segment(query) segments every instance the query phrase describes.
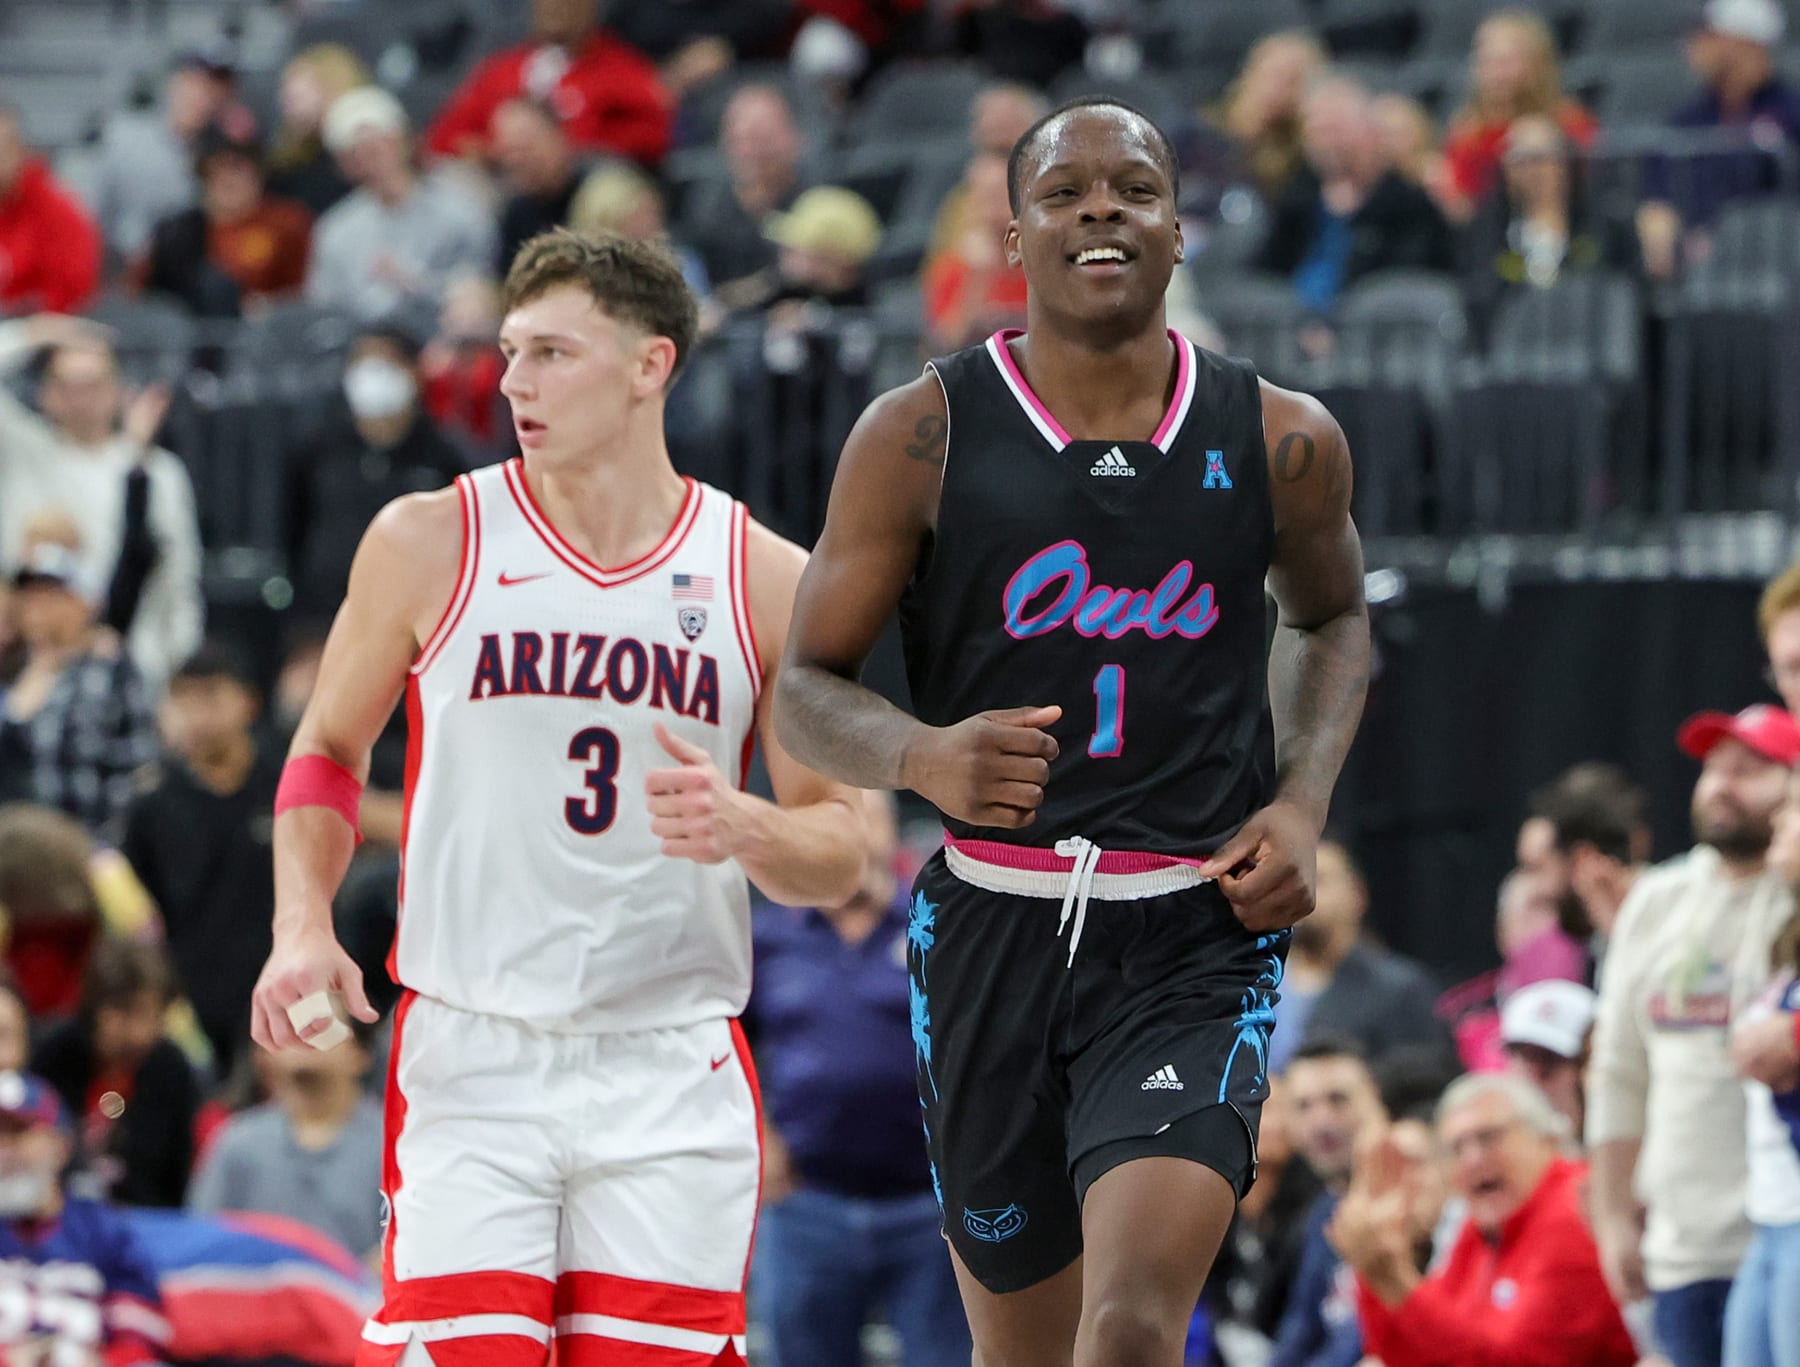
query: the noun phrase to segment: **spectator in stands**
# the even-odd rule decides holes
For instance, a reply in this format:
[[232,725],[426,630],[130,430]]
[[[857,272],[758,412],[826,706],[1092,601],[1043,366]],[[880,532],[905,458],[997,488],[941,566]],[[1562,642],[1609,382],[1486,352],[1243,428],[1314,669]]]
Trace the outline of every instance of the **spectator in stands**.
[[1445,270],[1453,264],[1453,245],[1448,225],[1427,194],[1400,176],[1388,162],[1367,90],[1354,79],[1337,75],[1321,81],[1305,98],[1304,135],[1307,165],[1278,206],[1261,257],[1260,268],[1291,276],[1301,300],[1317,315],[1330,315],[1342,291],[1372,271],[1398,267]]
[[[1707,88],[1671,116],[1670,127],[1680,130],[1739,130],[1750,148],[1784,147],[1789,158],[1800,141],[1800,93],[1776,70],[1772,52],[1785,34],[1786,16],[1777,0],[1706,0],[1700,24],[1687,40],[1687,59]],[[1657,279],[1671,278],[1683,256],[1701,257],[1710,245],[1706,230],[1724,204],[1732,199],[1775,190],[1777,165],[1765,150],[1701,154],[1677,178],[1667,160],[1655,159],[1646,167],[1644,197],[1636,216],[1646,270]]]
[[236,1211],[285,1216],[325,1233],[358,1256],[374,1253],[381,1239],[382,1107],[364,1088],[372,1060],[372,1028],[355,1021],[350,1040],[330,1050],[289,1050],[260,1057],[272,1099],[227,1121],[196,1174],[188,1198],[189,1209],[202,1214]]
[[1306,1215],[1325,1188],[1296,1151],[1286,1084],[1271,1073],[1269,1096],[1265,1100],[1258,1128],[1256,1177],[1239,1205],[1208,1280],[1202,1302],[1210,1308],[1215,1321],[1243,1327],[1271,1344],[1282,1318],[1306,1247]]
[[215,125],[234,138],[248,138],[254,131],[254,119],[235,97],[236,74],[233,59],[223,50],[196,49],[179,54],[165,82],[161,109],[152,112],[114,114],[102,136],[100,165],[94,193],[96,215],[107,246],[122,259],[131,260],[144,251],[157,222],[191,205],[198,196],[193,164],[196,142],[204,129]]
[[1768,658],[1767,680],[1791,712],[1800,706],[1800,562],[1796,562],[1773,579],[1765,588],[1759,601],[1757,618],[1760,638]]
[[419,365],[425,411],[447,439],[458,445],[470,468],[516,453],[509,409],[498,390],[505,366],[496,344],[501,319],[499,282],[484,273],[469,272],[453,277],[447,285],[435,335],[421,352]]
[[849,902],[834,911],[767,907],[754,917],[756,985],[746,1017],[761,1076],[766,1110],[763,1207],[753,1280],[775,1360],[798,1367],[859,1362],[861,1329],[878,1305],[901,1336],[903,1360],[918,1367],[961,1367],[972,1352],[928,1165],[917,1142],[917,1077],[912,1046],[907,970],[908,896],[896,879],[897,836],[892,798],[869,792],[864,805],[867,853],[863,885]]
[[204,130],[195,143],[195,163],[200,189],[200,203],[158,222],[147,254],[135,271],[142,288],[174,297],[199,316],[235,317],[248,308],[298,295],[304,283],[312,226],[312,215],[300,203],[267,195],[261,149],[254,140],[234,140],[215,130]]
[[9,801],[0,805],[0,905],[6,909],[5,963],[24,1000],[28,1016],[40,1023],[73,1014],[79,1008],[84,968],[103,927],[101,905],[90,872],[96,846],[83,828],[67,815],[36,803]]
[[1508,131],[1517,119],[1532,115],[1547,121],[1574,145],[1584,149],[1592,144],[1598,125],[1587,111],[1563,93],[1554,37],[1544,19],[1526,9],[1508,9],[1487,17],[1477,31],[1474,42],[1469,100],[1450,121],[1445,150],[1448,174],[1444,203],[1448,212],[1458,221],[1467,221],[1479,204],[1496,189]]
[[771,216],[765,232],[779,251],[774,266],[715,291],[719,302],[730,311],[775,309],[775,322],[786,330],[798,330],[805,320],[803,306],[856,307],[867,303],[865,268],[880,243],[882,228],[877,212],[857,193],[837,186],[817,186],[803,193],[787,212]]
[[1554,120],[1543,115],[1527,115],[1513,121],[1500,145],[1503,172],[1500,184],[1482,201],[1464,238],[1464,289],[1478,331],[1485,335],[1504,296],[1515,290],[1550,287],[1573,273],[1600,270],[1635,273],[1640,265],[1636,235],[1630,223],[1597,210],[1587,196],[1571,142]]
[[354,553],[370,521],[385,504],[406,493],[442,488],[467,468],[461,456],[420,406],[419,346],[409,333],[394,325],[373,324],[364,328],[349,351],[343,382],[350,414],[291,453],[287,551],[299,610],[329,615],[341,603]]
[[724,154],[728,181],[695,187],[683,209],[683,236],[694,245],[715,287],[750,276],[773,264],[777,250],[764,235],[764,223],[772,214],[789,208],[802,190],[801,169],[802,139],[785,96],[773,85],[751,84],[736,91],[726,105],[720,124],[719,144]]
[[529,41],[486,58],[446,103],[429,129],[427,147],[436,156],[487,155],[494,111],[506,100],[524,95],[557,111],[571,143],[585,151],[621,155],[653,166],[670,147],[674,106],[651,60],[600,25],[599,0],[532,0],[533,34]]
[[131,1205],[167,1207],[183,1204],[193,1157],[193,1130],[201,1095],[187,1058],[164,1034],[165,1015],[178,994],[173,970],[160,946],[107,938],[97,944],[86,970],[81,1006],[77,1018],[45,1035],[33,1052],[32,1068],[54,1086],[78,1125],[81,1153],[112,1200]]
[[1590,1038],[1598,1002],[1597,994],[1583,984],[1553,978],[1525,986],[1506,999],[1501,1014],[1501,1038],[1509,1070],[1533,1084],[1568,1121],[1570,1146],[1578,1145],[1585,1121],[1584,1073],[1588,1063]]
[[170,1338],[156,1276],[128,1223],[102,1203],[68,1194],[63,1177],[74,1148],[67,1114],[54,1089],[42,1078],[18,1072],[0,1074],[0,1258],[9,1270],[9,1360],[20,1362],[103,1364],[107,1367],[159,1367]]
[[280,122],[272,138],[268,160],[269,188],[272,194],[299,201],[317,218],[351,191],[352,186],[323,142],[322,127],[325,114],[338,97],[371,81],[370,73],[359,57],[341,43],[315,44],[292,57],[283,70],[279,92]]
[[1563,929],[1555,888],[1526,870],[1515,870],[1503,880],[1497,900],[1495,938],[1502,962],[1496,978],[1495,995],[1501,1003],[1525,986],[1544,980],[1586,981],[1588,960],[1583,945]]
[[960,236],[927,264],[923,274],[924,313],[929,342],[935,352],[947,352],[969,345],[1001,327],[1023,327],[1025,318],[1026,288],[1023,267],[1006,259],[1003,240],[1012,216],[1008,195],[1006,157],[983,152],[973,157],[964,178]]
[[663,240],[679,261],[685,280],[701,301],[704,328],[710,284],[704,261],[693,248],[668,236],[663,193],[653,178],[629,163],[612,162],[598,166],[587,174],[575,195],[569,211],[569,227],[586,235],[616,233],[638,240]]
[[1583,921],[1589,932],[1588,947],[1597,971],[1624,901],[1647,865],[1650,844],[1645,795],[1620,768],[1605,763],[1585,763],[1572,767],[1544,794],[1542,810],[1553,828],[1556,851],[1564,862],[1569,890],[1580,907]]
[[1028,86],[998,82],[983,88],[972,101],[969,133],[972,152],[969,174],[945,196],[935,216],[924,269],[928,272],[941,256],[959,247],[971,227],[981,228],[983,219],[991,218],[991,205],[971,223],[972,178],[976,162],[984,156],[997,157],[1004,164],[1017,140],[1049,110],[1049,103],[1040,91]]
[[1447,1059],[1454,1054],[1449,1032],[1431,1010],[1440,990],[1423,966],[1378,944],[1363,932],[1369,900],[1367,885],[1349,850],[1335,841],[1324,841],[1318,848],[1315,912],[1295,926],[1268,1059],[1271,1071],[1282,1072],[1304,1042],[1322,1037],[1355,1041],[1366,1060],[1375,1065],[1390,1050],[1405,1045],[1437,1044]]
[[140,674],[114,638],[96,624],[99,587],[78,552],[48,540],[31,548],[14,573],[15,607],[26,649],[25,667],[0,698],[0,771],[8,772],[11,795],[27,797],[70,814],[92,832],[110,840],[118,837],[139,773],[156,755],[154,715]]
[[1270,34],[1255,44],[1213,119],[1221,130],[1231,139],[1252,183],[1270,205],[1282,202],[1305,170],[1307,159],[1304,136],[1304,105],[1306,93],[1326,65],[1326,54],[1312,34],[1298,30]]
[[413,165],[406,114],[392,94],[370,85],[342,95],[328,110],[323,127],[325,142],[357,189],[326,213],[316,225],[306,287],[307,298],[318,304],[364,318],[384,317],[407,307],[434,316],[445,279],[460,269],[489,269],[495,256],[495,226],[483,209],[445,179],[421,175]]
[[74,312],[85,306],[98,286],[102,252],[99,232],[80,202],[55,179],[46,162],[30,153],[19,111],[0,102],[0,317],[45,311]]
[[1350,1180],[1358,1148],[1374,1140],[1388,1120],[1369,1066],[1352,1043],[1321,1038],[1301,1046],[1284,1074],[1296,1149],[1327,1188],[1305,1216],[1305,1247],[1285,1313],[1278,1327],[1270,1367],[1353,1367],[1362,1360],[1362,1342],[1354,1305],[1354,1284],[1324,1232]]
[[1386,157],[1402,177],[1438,199],[1441,194],[1447,174],[1447,167],[1439,146],[1437,129],[1428,111],[1416,98],[1387,91],[1372,100],[1372,108]]
[[260,693],[245,661],[220,642],[207,642],[175,673],[161,716],[169,755],[157,776],[131,803],[121,849],[158,906],[174,967],[212,1047],[217,1073],[225,1075],[249,1045],[249,996],[270,948],[274,903],[271,846],[273,803],[283,755],[259,743],[253,730],[261,709]]
[[102,331],[70,318],[43,315],[0,325],[0,376],[16,371],[38,350],[49,349],[39,394],[44,416],[33,413],[0,384],[0,566],[9,571],[18,565],[25,526],[38,514],[55,508],[74,518],[96,603],[107,610],[107,622],[123,634],[132,660],[156,696],[170,672],[199,643],[203,616],[200,538],[192,488],[184,462],[153,442],[168,404],[168,392],[152,386],[124,402],[116,355]]
[[[1608,1283],[1622,1305],[1653,1295],[1658,1346],[1676,1367],[1718,1363],[1726,1297],[1751,1233],[1745,1213],[1745,1104],[1727,1049],[1728,1021],[1766,982],[1772,941],[1794,905],[1780,874],[1767,863],[1772,821],[1800,752],[1800,724],[1780,708],[1758,705],[1737,714],[1703,713],[1686,721],[1678,734],[1682,750],[1703,761],[1693,800],[1694,850],[1644,873],[1625,901],[1603,973],[1589,1080],[1587,1137],[1591,1155],[1594,1226]],[[1648,1197],[1648,1225],[1639,1222],[1638,1192]]]
[[1362,1158],[1328,1233],[1357,1276],[1357,1303],[1368,1353],[1387,1367],[1493,1367],[1579,1362],[1593,1367],[1632,1367],[1639,1356],[1602,1277],[1594,1241],[1584,1222],[1581,1192],[1585,1169],[1560,1154],[1567,1123],[1532,1085],[1507,1075],[1473,1074],[1452,1085],[1439,1105],[1439,1136],[1449,1158],[1454,1185],[1469,1213],[1444,1263],[1429,1275],[1420,1273],[1403,1187],[1404,1161],[1383,1142]]
[[571,204],[581,184],[579,170],[566,135],[555,111],[543,104],[521,96],[504,102],[494,113],[491,130],[492,157],[505,187],[512,193],[501,210],[496,274],[504,277],[520,245],[532,236],[569,223]]

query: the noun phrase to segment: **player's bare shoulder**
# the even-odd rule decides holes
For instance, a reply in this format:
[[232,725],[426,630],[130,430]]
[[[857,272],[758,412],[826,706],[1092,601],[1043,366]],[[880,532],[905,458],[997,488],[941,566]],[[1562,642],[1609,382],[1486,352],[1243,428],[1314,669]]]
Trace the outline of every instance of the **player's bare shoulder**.
[[365,532],[351,572],[347,602],[363,611],[408,621],[421,642],[429,636],[455,592],[465,559],[465,506],[463,494],[453,485],[439,490],[405,495],[384,506]]
[[1323,403],[1312,395],[1284,389],[1261,379],[1260,384],[1272,505],[1278,530],[1298,525],[1343,521],[1348,516],[1352,490],[1351,458],[1342,429]]
[[887,513],[900,516],[924,514],[927,520],[934,518],[948,447],[950,418],[944,389],[934,372],[927,372],[910,382],[881,394],[865,409],[844,445],[836,488],[848,488],[862,499],[880,493]]

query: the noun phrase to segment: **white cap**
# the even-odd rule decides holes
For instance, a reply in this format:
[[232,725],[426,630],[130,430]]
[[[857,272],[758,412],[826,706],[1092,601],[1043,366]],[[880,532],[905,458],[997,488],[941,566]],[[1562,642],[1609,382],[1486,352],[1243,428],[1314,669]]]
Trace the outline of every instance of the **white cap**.
[[404,109],[396,97],[379,86],[367,85],[345,92],[330,105],[322,122],[321,135],[326,147],[334,154],[343,154],[364,134],[406,134],[408,122]]
[[1767,46],[1779,43],[1785,32],[1786,16],[1777,0],[1707,0],[1702,10],[1702,26],[1710,31]]
[[1535,1045],[1568,1060],[1580,1059],[1597,1011],[1597,994],[1584,985],[1566,980],[1544,980],[1522,987],[1505,1000],[1501,1014],[1501,1040],[1504,1045]]
[[56,584],[91,602],[98,596],[86,563],[79,553],[57,542],[40,542],[17,565],[13,578],[14,585],[21,588],[36,584]]

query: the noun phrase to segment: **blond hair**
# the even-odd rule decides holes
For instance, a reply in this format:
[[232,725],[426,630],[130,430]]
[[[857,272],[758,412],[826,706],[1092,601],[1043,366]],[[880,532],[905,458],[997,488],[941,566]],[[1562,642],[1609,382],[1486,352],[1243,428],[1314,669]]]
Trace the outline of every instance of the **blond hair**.
[[1757,623],[1761,639],[1766,647],[1776,619],[1790,611],[1800,609],[1800,561],[1796,561],[1767,584],[1760,597],[1757,610]]
[[1531,74],[1518,97],[1516,108],[1498,108],[1487,104],[1478,86],[1472,88],[1469,100],[1457,114],[1458,122],[1509,121],[1523,114],[1540,114],[1556,119],[1566,102],[1561,83],[1560,63],[1554,34],[1541,16],[1526,9],[1507,9],[1495,13],[1482,22],[1476,33],[1475,44],[1477,49],[1484,34],[1497,29],[1510,29],[1522,39],[1527,49]]

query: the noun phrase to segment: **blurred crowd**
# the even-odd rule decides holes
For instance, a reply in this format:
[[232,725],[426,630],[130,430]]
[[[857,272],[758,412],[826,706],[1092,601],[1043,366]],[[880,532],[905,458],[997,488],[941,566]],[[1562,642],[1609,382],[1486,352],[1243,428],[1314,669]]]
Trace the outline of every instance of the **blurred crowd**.
[[[1653,155],[1628,203],[1590,194],[1585,160],[1609,131],[1558,74],[1562,29],[1535,8],[1482,10],[1467,53],[1435,92],[1396,90],[1336,36],[1271,24],[1217,88],[1169,91],[1151,78],[1154,40],[1119,4],[815,0],[533,1],[524,38],[467,56],[435,107],[420,110],[351,43],[311,42],[288,54],[264,109],[227,46],[181,52],[152,106],[108,118],[79,188],[30,145],[31,108],[0,105],[0,823],[0,1256],[76,1258],[35,1234],[53,1214],[115,1252],[129,1241],[105,1222],[122,1207],[252,1212],[294,1220],[365,1261],[380,1243],[380,1031],[326,1054],[273,1058],[249,1044],[248,997],[270,941],[273,789],[361,533],[384,502],[516,452],[499,384],[497,281],[520,241],[559,224],[670,240],[715,332],[755,317],[767,365],[794,373],[843,360],[808,348],[821,319],[899,309],[939,351],[1024,322],[1024,278],[1003,256],[1009,147],[1061,95],[1093,86],[1142,93],[1179,147],[1190,263],[1170,289],[1171,322],[1218,347],[1210,300],[1245,272],[1280,281],[1308,318],[1307,349],[1329,355],[1344,294],[1384,270],[1434,271],[1456,281],[1479,328],[1511,297],[1604,270],[1655,288],[1707,259],[1726,206],[1787,187],[1800,100],[1779,69],[1786,16],[1775,0],[1705,0],[1681,42],[1695,89],[1666,88],[1666,129],[1742,135],[1696,164]],[[1517,866],[1495,893],[1495,973],[1451,987],[1364,929],[1371,895],[1349,847],[1330,840],[1319,851],[1318,912],[1295,929],[1270,1055],[1259,1169],[1190,1334],[1190,1361],[1227,1367],[1634,1364],[1800,1367],[1800,1047],[1793,1032],[1800,953],[1800,725],[1780,706],[1702,714],[1671,738],[1670,764],[1697,762],[1692,850],[1651,850],[1642,794],[1616,767],[1584,762],[1548,780],[1519,822]],[[918,1135],[904,963],[911,850],[891,822],[873,821],[869,885],[840,912],[759,908],[752,1031],[769,1098],[767,1213],[753,1296],[775,1362],[843,1364],[874,1317],[898,1332],[909,1364],[968,1361]],[[171,391],[127,373],[105,310],[152,303],[203,320],[253,320],[298,307],[347,319],[339,400],[277,452],[277,557],[292,591],[274,656],[207,626],[204,527],[187,451],[169,449]],[[378,747],[337,930],[386,1004],[406,735],[398,717]],[[155,1361],[167,1346],[142,1258],[101,1256],[109,1362]],[[1771,584],[1759,623],[1776,692],[1800,709],[1800,570]],[[296,15],[373,16],[377,0],[320,0]],[[920,154],[909,119],[950,131],[947,157]]]

